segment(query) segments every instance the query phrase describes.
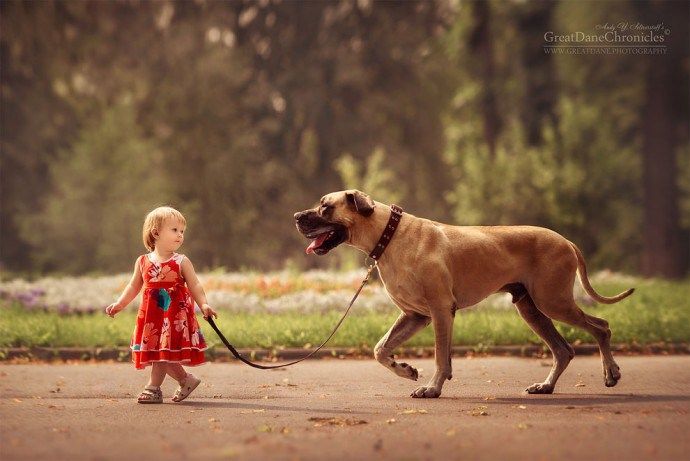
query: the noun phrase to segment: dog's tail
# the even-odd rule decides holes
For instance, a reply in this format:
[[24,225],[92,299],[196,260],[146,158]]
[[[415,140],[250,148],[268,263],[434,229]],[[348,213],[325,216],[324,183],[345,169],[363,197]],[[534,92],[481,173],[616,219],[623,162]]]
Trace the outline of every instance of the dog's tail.
[[575,251],[577,257],[579,277],[582,285],[584,289],[595,301],[606,304],[613,304],[629,296],[634,292],[634,288],[631,288],[613,297],[605,297],[597,293],[593,288],[590,283],[587,275],[587,271],[583,255],[577,246],[571,242],[570,243]]

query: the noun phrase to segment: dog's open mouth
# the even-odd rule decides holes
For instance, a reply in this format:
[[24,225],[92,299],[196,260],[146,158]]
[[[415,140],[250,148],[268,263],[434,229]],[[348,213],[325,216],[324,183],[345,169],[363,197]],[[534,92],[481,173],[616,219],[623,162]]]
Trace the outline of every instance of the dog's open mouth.
[[305,251],[307,254],[314,253],[318,255],[323,255],[347,240],[347,231],[345,227],[337,224],[334,228],[331,228],[321,232],[311,234],[307,234],[307,238],[313,239]]

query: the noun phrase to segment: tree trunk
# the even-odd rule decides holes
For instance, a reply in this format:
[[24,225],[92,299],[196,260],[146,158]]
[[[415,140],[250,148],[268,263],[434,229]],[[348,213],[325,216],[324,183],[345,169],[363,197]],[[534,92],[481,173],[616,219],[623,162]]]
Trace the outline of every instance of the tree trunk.
[[679,215],[679,193],[677,183],[677,165],[676,154],[683,128],[687,131],[687,75],[681,67],[683,57],[687,58],[687,29],[676,19],[687,18],[687,5],[683,2],[654,3],[645,8],[644,21],[657,23],[664,20],[670,25],[671,35],[667,43],[667,54],[662,56],[649,56],[646,79],[646,102],[642,118],[644,213],[643,248],[641,270],[644,275],[677,278],[683,277],[687,272],[689,259],[689,231],[681,229]]
[[495,158],[495,152],[498,134],[501,128],[501,121],[499,117],[496,101],[495,80],[495,68],[493,44],[490,27],[491,21],[491,7],[489,2],[476,0],[473,4],[473,13],[475,26],[469,40],[469,44],[478,61],[479,77],[482,82],[482,93],[480,101],[483,119],[484,135],[489,151],[490,158]]

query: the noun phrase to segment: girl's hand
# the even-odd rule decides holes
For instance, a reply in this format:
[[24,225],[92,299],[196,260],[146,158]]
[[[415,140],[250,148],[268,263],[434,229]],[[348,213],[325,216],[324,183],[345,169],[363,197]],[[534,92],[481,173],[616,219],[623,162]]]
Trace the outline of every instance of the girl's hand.
[[215,317],[216,318],[218,317],[216,312],[207,304],[203,304],[201,307],[201,310],[205,319],[207,319],[211,316]]
[[111,317],[112,319],[118,313],[123,310],[125,306],[123,306],[116,302],[112,304],[105,308],[105,313]]

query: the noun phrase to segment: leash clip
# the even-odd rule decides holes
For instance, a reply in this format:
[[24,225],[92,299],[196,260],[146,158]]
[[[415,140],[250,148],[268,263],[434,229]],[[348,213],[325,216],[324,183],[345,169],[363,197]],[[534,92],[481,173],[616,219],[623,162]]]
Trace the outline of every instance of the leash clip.
[[366,264],[364,265],[368,267],[370,273],[374,267],[378,267],[378,261],[370,256],[366,256],[364,263]]
[[374,268],[378,268],[378,262],[376,259],[369,257],[371,256],[366,256],[364,262],[368,269],[367,272],[365,279],[363,281],[362,285],[366,284],[368,281],[374,269]]

